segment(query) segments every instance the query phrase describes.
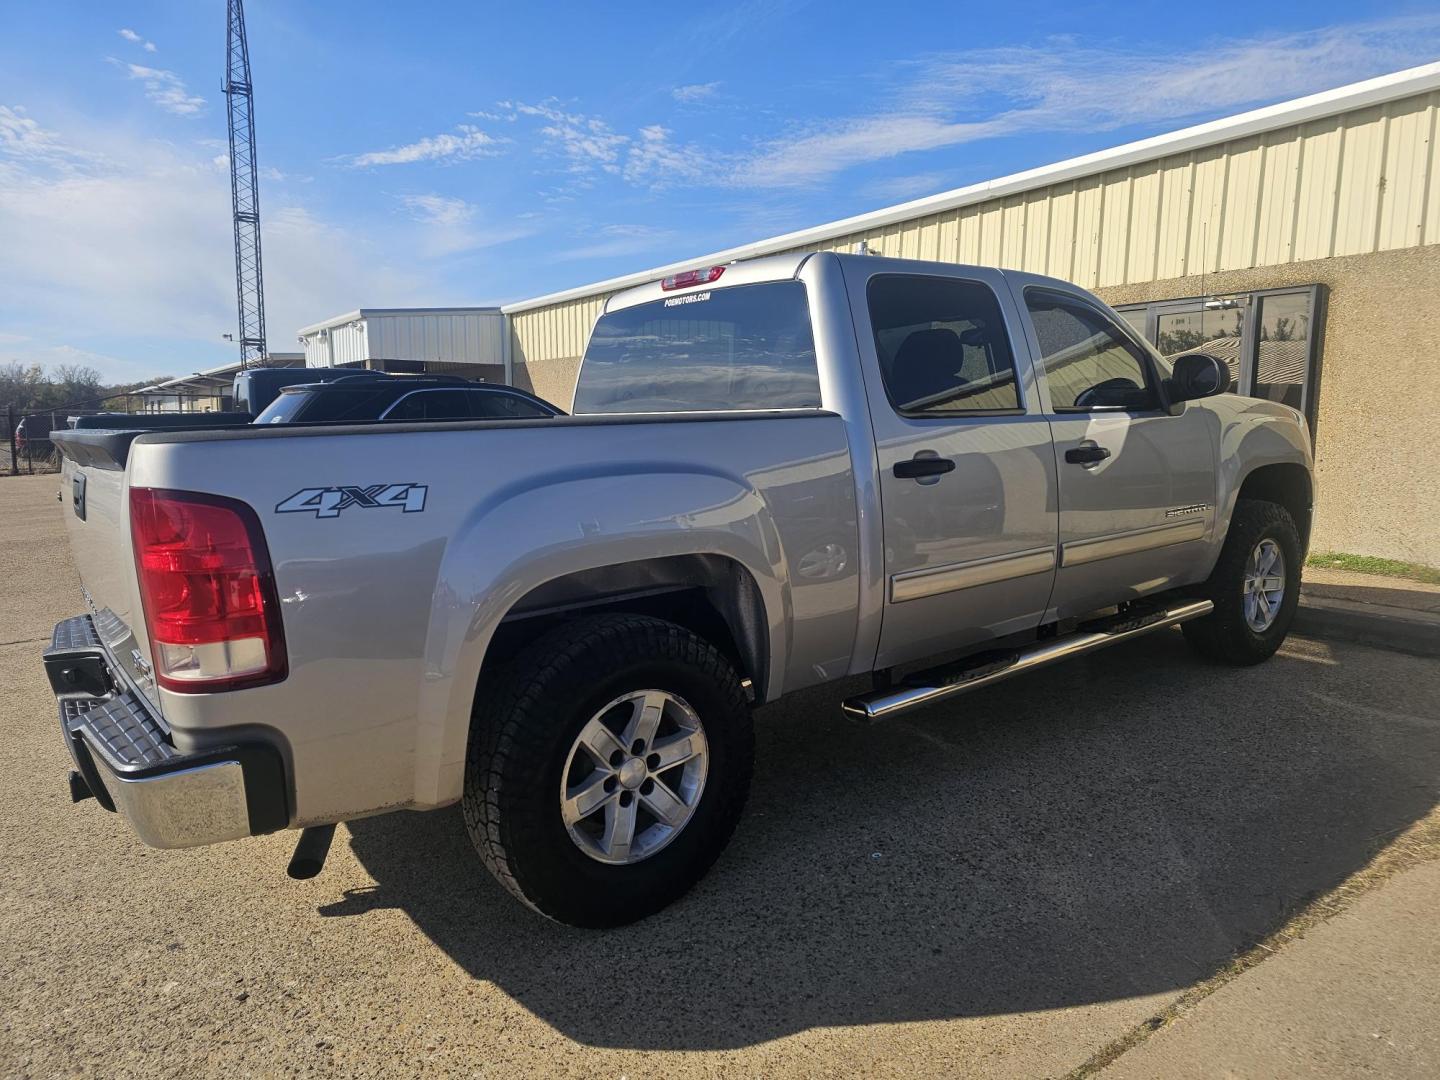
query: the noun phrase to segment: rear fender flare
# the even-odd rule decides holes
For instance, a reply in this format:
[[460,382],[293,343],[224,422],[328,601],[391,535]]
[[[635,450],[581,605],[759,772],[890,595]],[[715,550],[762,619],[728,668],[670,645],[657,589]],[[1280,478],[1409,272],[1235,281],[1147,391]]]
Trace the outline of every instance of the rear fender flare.
[[576,572],[666,556],[708,554],[732,559],[750,574],[760,593],[769,639],[769,691],[776,692],[784,671],[792,622],[788,577],[777,530],[763,497],[742,479],[722,472],[650,465],[629,469],[578,466],[547,478],[499,490],[468,514],[447,546],[436,585],[428,629],[416,742],[416,806],[439,806],[459,798],[474,695],[487,649],[499,625],[511,608],[536,587]]

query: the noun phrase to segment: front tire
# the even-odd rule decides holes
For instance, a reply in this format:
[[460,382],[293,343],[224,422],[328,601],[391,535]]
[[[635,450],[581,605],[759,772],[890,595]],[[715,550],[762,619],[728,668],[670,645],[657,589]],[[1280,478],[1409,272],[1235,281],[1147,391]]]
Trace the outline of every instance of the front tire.
[[703,876],[729,840],[748,794],[753,755],[753,732],[748,704],[735,669],[713,645],[682,627],[656,618],[624,614],[580,618],[557,627],[530,646],[476,697],[462,807],[471,839],[488,869],[519,899],[548,918],[577,927],[612,927],[645,918],[679,898]]
[[1285,639],[1297,608],[1301,581],[1301,544],[1298,531],[1288,511],[1278,504],[1262,500],[1240,499],[1236,504],[1224,545],[1211,576],[1199,592],[1214,603],[1214,610],[1209,616],[1183,624],[1185,636],[1195,650],[1212,661],[1238,666],[1256,665],[1272,656]]

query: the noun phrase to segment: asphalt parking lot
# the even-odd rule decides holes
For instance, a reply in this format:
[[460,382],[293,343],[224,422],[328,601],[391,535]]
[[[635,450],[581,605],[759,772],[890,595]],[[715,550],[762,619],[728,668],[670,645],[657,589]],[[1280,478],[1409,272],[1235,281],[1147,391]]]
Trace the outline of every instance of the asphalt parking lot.
[[759,758],[750,806],[730,849],[694,894],[655,918],[618,932],[579,932],[546,923],[511,900],[473,858],[458,813],[398,814],[343,825],[325,873],[303,884],[284,877],[293,834],[175,853],[144,849],[117,817],[67,798],[65,753],[39,659],[53,623],[80,607],[52,477],[0,479],[0,734],[0,1073],[7,1076],[492,1075],[1065,1075],[1111,1067],[1126,1075],[1169,1074],[1148,1038],[1166,1015],[1230,973],[1242,987],[1297,948],[1292,921],[1336,916],[1426,859],[1440,786],[1440,663],[1360,646],[1295,639],[1268,665],[1241,671],[1205,667],[1172,632],[983,691],[913,719],[863,729],[840,719],[836,688],[803,695],[758,713]]

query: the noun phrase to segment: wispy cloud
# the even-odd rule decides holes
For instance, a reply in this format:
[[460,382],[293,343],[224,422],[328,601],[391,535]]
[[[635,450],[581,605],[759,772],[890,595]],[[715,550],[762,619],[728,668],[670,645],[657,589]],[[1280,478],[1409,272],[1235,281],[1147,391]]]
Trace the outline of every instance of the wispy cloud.
[[640,186],[659,188],[678,181],[702,178],[709,166],[708,157],[694,145],[674,142],[671,130],[658,123],[644,125],[631,134],[619,131],[602,118],[564,109],[554,102],[535,104],[503,102],[498,105],[508,119],[535,118],[543,122],[537,133],[541,138],[541,153],[561,157],[576,186],[587,187],[598,174],[614,175]]
[[126,71],[130,79],[142,81],[147,97],[161,109],[174,115],[186,117],[196,116],[204,110],[206,103],[204,98],[190,93],[183,79],[174,72],[111,59]]
[[475,208],[463,199],[435,194],[403,195],[400,202],[419,219],[427,223],[453,228],[468,225],[474,217]]
[[596,117],[565,111],[552,101],[535,104],[503,102],[498,106],[514,117],[532,117],[544,121],[538,132],[546,141],[550,151],[558,154],[567,161],[569,171],[581,175],[596,170],[612,173],[621,172],[621,159],[630,138],[617,132],[605,121]]
[[1103,131],[1134,125],[1163,123],[1313,92],[1430,59],[1440,48],[1440,16],[1423,15],[1217,44],[1189,53],[1180,64],[1173,55],[1142,47],[1124,49],[1080,46],[1070,38],[1032,47],[1011,47],[934,56],[909,66],[886,108],[871,114],[823,122],[776,140],[733,165],[729,180],[739,187],[804,187],[824,182],[845,169],[913,153],[1028,132]]
[[426,137],[412,143],[384,150],[361,153],[350,160],[357,167],[404,164],[426,161],[456,161],[496,155],[503,152],[501,147],[508,140],[490,135],[474,125],[460,124],[454,131]]
[[643,225],[612,224],[600,227],[592,232],[586,243],[560,252],[556,257],[565,261],[644,254],[676,239],[678,235],[672,230]]
[[628,148],[623,174],[630,182],[659,188],[681,181],[704,180],[712,167],[707,155],[695,146],[688,144],[678,144],[671,139],[671,131],[657,124],[642,127]]
[[887,177],[865,183],[861,189],[866,196],[889,201],[901,201],[919,197],[943,190],[946,186],[945,174],[938,172],[924,172],[920,173]]
[[0,105],[0,161],[8,160],[13,163],[66,167],[95,158],[92,153],[69,145],[55,133],[44,128],[28,114],[24,107]]
[[141,45],[146,52],[153,53],[157,52],[157,46],[132,29],[127,28],[123,28],[116,31],[120,36],[127,41],[132,43]]
[[463,199],[433,193],[401,195],[399,201],[408,214],[421,228],[419,247],[422,256],[438,258],[483,249],[531,235],[534,229],[527,225],[489,226],[483,223],[477,207]]
[[670,95],[676,102],[686,105],[701,103],[714,97],[722,84],[718,81],[674,87]]

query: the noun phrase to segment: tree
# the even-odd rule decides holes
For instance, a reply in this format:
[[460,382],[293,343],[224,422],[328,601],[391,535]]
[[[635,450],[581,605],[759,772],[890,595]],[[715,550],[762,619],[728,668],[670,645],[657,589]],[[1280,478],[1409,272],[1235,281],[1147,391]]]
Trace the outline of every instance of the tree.
[[118,388],[104,384],[100,373],[93,368],[82,365],[59,365],[49,374],[41,364],[14,362],[0,365],[0,413],[8,406],[13,406],[17,415],[45,411],[70,406],[92,409],[101,407],[107,394],[114,394]]

